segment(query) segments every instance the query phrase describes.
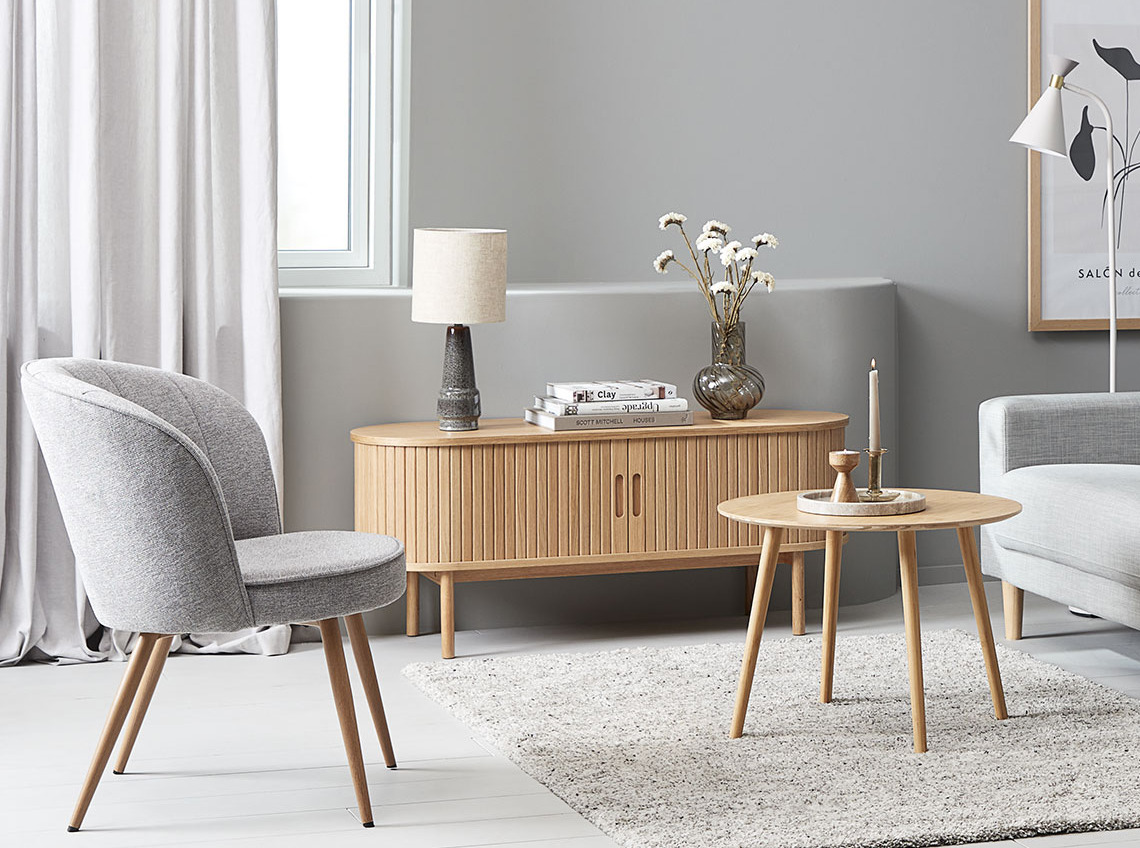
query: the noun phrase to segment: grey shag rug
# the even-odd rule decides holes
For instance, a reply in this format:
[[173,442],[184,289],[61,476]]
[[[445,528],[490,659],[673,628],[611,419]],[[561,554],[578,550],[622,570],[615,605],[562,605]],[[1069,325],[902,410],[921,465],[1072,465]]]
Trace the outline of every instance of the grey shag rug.
[[744,738],[727,738],[743,645],[728,644],[458,660],[410,665],[404,675],[483,738],[620,844],[639,848],[885,846],[923,846],[1140,826],[1140,702],[998,644],[1010,719],[994,720],[977,638],[957,630],[922,634],[930,753],[913,754],[903,635],[838,636],[834,703],[818,703],[819,637],[803,637],[762,642]]

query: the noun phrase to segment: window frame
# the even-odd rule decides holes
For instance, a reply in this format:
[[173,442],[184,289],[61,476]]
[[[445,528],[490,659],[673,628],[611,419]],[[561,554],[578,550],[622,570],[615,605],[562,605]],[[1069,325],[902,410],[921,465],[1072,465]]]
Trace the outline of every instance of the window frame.
[[363,288],[390,287],[398,278],[393,247],[400,241],[394,236],[404,215],[397,215],[396,188],[407,185],[393,155],[397,136],[397,119],[403,115],[394,105],[404,100],[396,95],[405,86],[406,74],[406,59],[399,50],[404,39],[395,35],[408,29],[403,0],[350,0],[352,21],[350,103],[350,183],[349,222],[350,242],[348,250],[278,251],[279,288],[283,291],[307,288],[325,289],[335,287]]

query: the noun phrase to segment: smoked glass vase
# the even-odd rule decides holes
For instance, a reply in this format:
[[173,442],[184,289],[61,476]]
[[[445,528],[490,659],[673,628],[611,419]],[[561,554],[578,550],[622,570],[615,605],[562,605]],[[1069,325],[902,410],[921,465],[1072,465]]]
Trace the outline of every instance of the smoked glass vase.
[[717,420],[737,420],[745,418],[749,410],[761,402],[765,388],[764,378],[758,370],[748,365],[745,360],[745,326],[742,321],[726,333],[720,323],[712,322],[712,363],[698,371],[693,382],[694,398]]

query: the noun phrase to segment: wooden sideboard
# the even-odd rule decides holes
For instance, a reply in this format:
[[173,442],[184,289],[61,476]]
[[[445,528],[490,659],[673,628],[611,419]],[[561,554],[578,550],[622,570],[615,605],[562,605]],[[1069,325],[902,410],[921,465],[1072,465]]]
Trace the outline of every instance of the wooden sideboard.
[[[753,581],[760,554],[760,530],[718,516],[719,502],[746,494],[831,487],[835,476],[826,459],[829,451],[843,448],[847,415],[825,412],[756,409],[747,419],[724,423],[697,412],[694,425],[679,427],[552,432],[516,419],[483,420],[476,431],[442,432],[435,421],[361,427],[350,433],[355,446],[355,528],[360,531],[390,534],[404,542],[407,554],[407,633],[419,633],[419,576],[440,585],[442,656],[454,657],[454,595],[456,582],[744,566]],[[823,548],[824,534],[791,530],[782,546],[793,566],[793,622],[795,632],[804,633],[803,551]]]

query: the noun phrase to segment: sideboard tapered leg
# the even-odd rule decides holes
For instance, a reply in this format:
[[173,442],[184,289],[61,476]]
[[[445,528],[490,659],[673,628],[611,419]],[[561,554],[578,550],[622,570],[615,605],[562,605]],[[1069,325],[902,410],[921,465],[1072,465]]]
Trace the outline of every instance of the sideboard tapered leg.
[[455,658],[454,588],[454,574],[450,572],[445,572],[440,575],[440,613],[441,627],[442,657],[446,659]]
[[420,575],[415,572],[408,572],[406,576],[406,635],[411,636],[419,636],[419,601]]

